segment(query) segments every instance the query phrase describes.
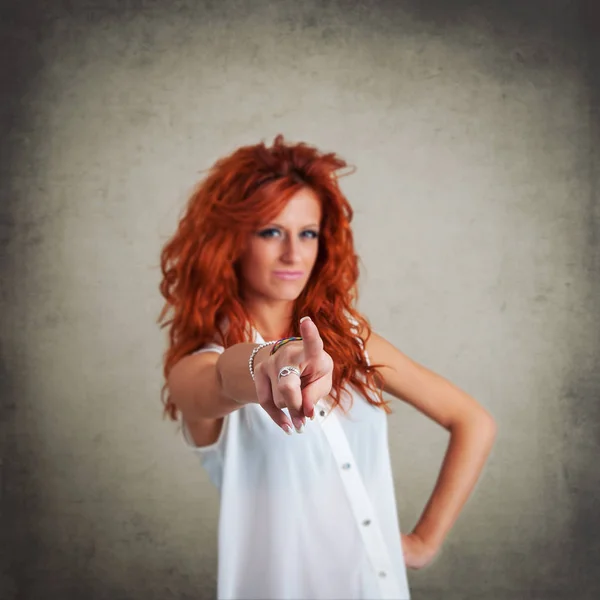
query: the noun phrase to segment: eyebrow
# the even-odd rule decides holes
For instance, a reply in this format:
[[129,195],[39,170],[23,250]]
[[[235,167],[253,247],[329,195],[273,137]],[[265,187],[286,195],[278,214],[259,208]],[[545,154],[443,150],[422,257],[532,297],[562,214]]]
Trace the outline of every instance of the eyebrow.
[[[318,224],[312,223],[301,228],[303,229],[307,228],[312,227],[318,228],[319,226]],[[287,229],[284,226],[277,223],[271,223],[271,225],[283,229]]]

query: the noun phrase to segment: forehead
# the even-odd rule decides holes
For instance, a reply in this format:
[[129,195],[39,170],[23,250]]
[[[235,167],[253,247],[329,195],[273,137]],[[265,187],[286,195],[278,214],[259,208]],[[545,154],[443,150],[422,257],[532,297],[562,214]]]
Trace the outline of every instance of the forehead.
[[296,192],[290,199],[280,213],[276,216],[274,220],[283,225],[288,224],[297,224],[299,225],[312,223],[319,224],[321,217],[321,203],[318,196],[312,189],[305,187]]

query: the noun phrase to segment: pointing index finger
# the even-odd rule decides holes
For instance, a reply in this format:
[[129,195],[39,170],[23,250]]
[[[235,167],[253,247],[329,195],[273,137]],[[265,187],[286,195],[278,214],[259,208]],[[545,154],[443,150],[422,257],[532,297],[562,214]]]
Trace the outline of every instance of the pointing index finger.
[[310,361],[310,360],[318,358],[323,349],[323,343],[316,326],[309,317],[304,317],[301,321],[300,326],[301,334],[303,342],[305,358]]

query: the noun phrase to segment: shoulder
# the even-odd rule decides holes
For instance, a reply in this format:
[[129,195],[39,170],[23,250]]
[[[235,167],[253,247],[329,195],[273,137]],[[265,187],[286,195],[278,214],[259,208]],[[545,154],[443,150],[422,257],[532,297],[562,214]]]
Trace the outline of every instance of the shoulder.
[[385,391],[392,393],[397,392],[398,380],[409,381],[413,381],[423,377],[427,369],[403,352],[386,338],[374,331],[371,331],[369,337],[365,341],[365,346],[371,357],[371,360],[374,365],[378,366],[383,375],[387,385]]
[[197,374],[198,368],[211,367],[215,366],[219,357],[225,350],[223,346],[216,342],[207,342],[181,357],[173,366],[168,377],[171,387],[174,382],[191,376]]
[[222,353],[225,349],[223,342],[220,337],[218,331],[214,330],[203,337],[202,341],[198,344],[197,348],[190,353],[190,355],[194,355],[199,354],[206,352],[217,352]]

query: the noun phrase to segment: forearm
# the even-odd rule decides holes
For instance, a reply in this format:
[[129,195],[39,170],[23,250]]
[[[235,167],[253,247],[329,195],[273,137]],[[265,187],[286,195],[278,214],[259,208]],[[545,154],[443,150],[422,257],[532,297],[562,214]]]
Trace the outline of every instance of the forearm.
[[[221,418],[238,409],[245,403],[257,401],[254,383],[249,372],[248,361],[252,351],[258,344],[242,343],[230,347],[218,356],[211,358],[205,355],[191,355],[182,359],[171,371],[168,382],[172,399],[189,423],[193,423]],[[254,364],[258,366],[268,355],[270,346],[256,353]]]
[[449,445],[443,460],[440,472],[431,496],[413,532],[429,547],[435,552],[440,548],[445,538],[457,519],[462,508],[473,490],[494,442],[496,431],[494,421],[487,417],[478,417],[451,429]]

